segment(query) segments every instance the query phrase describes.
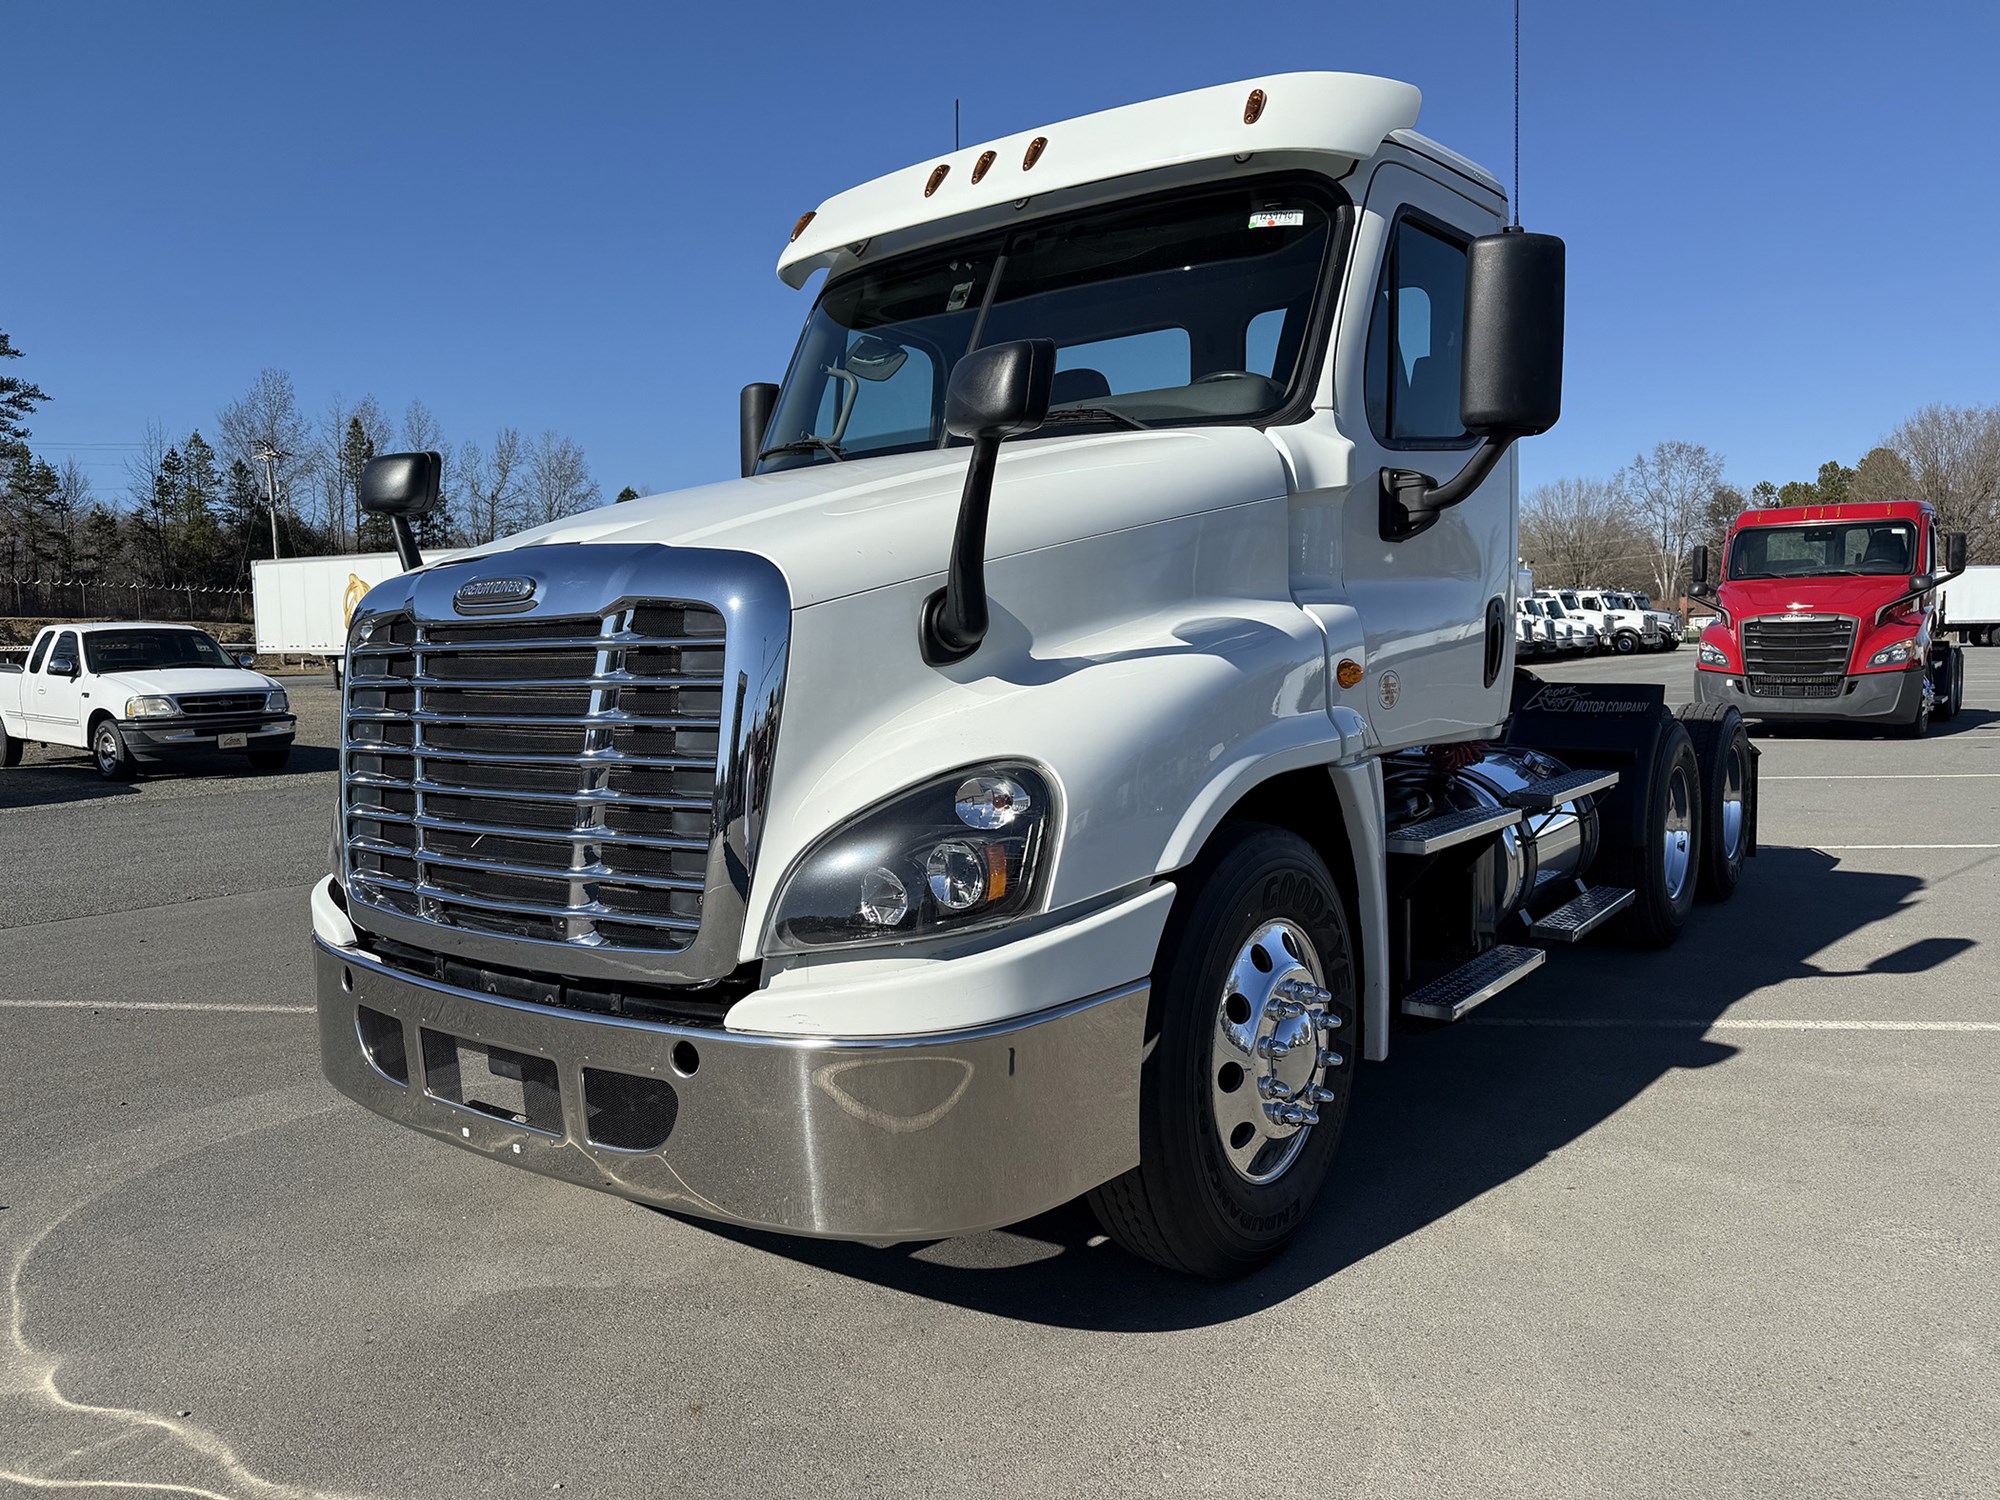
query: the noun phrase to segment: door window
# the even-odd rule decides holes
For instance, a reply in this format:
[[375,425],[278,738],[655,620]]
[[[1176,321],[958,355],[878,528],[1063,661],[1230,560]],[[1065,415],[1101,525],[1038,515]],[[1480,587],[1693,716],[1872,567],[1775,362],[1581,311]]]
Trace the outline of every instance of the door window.
[[1394,226],[1369,330],[1364,396],[1371,428],[1386,443],[1419,446],[1454,446],[1468,438],[1459,417],[1465,282],[1465,246],[1414,220],[1403,217]]
[[54,638],[53,634],[45,634],[38,640],[27,670],[32,673],[39,670],[50,645]]

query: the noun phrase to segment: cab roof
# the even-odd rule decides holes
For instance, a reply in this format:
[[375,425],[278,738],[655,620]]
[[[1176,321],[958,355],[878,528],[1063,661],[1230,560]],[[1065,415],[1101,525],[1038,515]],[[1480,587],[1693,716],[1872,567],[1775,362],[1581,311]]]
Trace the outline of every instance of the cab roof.
[[924,161],[837,194],[803,217],[778,261],[778,274],[789,286],[801,287],[815,269],[838,267],[868,241],[980,210],[995,210],[1060,190],[1184,164],[1247,157],[1321,157],[1330,176],[1342,176],[1358,161],[1373,157],[1388,139],[1437,157],[1497,193],[1500,185],[1476,166],[1415,134],[1422,93],[1412,84],[1366,75],[1330,71],[1270,75],[1123,106],[987,141]]
[[1918,521],[1934,514],[1934,508],[1929,502],[1920,500],[1760,508],[1744,512],[1737,519],[1732,529],[1817,522],[1864,521],[1898,519]]

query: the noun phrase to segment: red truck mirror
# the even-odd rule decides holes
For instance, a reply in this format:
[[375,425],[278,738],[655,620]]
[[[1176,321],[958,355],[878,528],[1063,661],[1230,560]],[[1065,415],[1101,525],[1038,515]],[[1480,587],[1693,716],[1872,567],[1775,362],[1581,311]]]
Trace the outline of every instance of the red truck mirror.
[[1690,569],[1691,573],[1690,592],[1694,597],[1705,597],[1711,592],[1710,581],[1710,555],[1707,545],[1697,545],[1690,551]]
[[1967,537],[1965,533],[1950,533],[1944,537],[1945,571],[1949,576],[1955,576],[1965,571],[1967,566]]

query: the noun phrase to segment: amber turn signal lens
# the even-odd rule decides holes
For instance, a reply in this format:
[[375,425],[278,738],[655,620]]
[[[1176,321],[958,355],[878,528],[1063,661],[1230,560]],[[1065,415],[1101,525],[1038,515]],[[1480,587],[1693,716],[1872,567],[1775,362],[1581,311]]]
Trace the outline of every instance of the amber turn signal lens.
[[816,210],[807,212],[799,218],[790,234],[789,242],[795,242],[816,216]]
[[945,179],[949,171],[949,164],[940,164],[932,171],[923,195],[927,198],[934,194]]
[[987,901],[999,900],[1007,891],[1007,854],[1005,849],[998,844],[989,844],[984,847],[985,862],[987,867]]
[[997,153],[989,149],[979,157],[970,175],[970,182],[976,184],[980,182],[997,159]]
[[1243,122],[1247,125],[1256,123],[1261,116],[1267,101],[1267,95],[1263,89],[1253,89],[1248,96],[1243,113]]
[[1040,159],[1048,144],[1046,137],[1038,136],[1031,141],[1025,152],[1022,167],[1024,171],[1031,169]]
[[1344,658],[1337,664],[1336,677],[1341,688],[1345,689],[1352,688],[1362,681],[1365,674],[1362,665],[1350,658]]

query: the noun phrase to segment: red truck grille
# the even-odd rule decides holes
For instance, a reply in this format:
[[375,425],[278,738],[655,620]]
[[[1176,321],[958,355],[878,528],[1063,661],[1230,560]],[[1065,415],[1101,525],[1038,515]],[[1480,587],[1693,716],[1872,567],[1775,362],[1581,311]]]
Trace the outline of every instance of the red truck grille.
[[1839,693],[1850,663],[1856,630],[1854,617],[1829,615],[1770,617],[1746,620],[1742,627],[1744,666],[1750,693],[1755,696],[1784,697],[1834,696]]

